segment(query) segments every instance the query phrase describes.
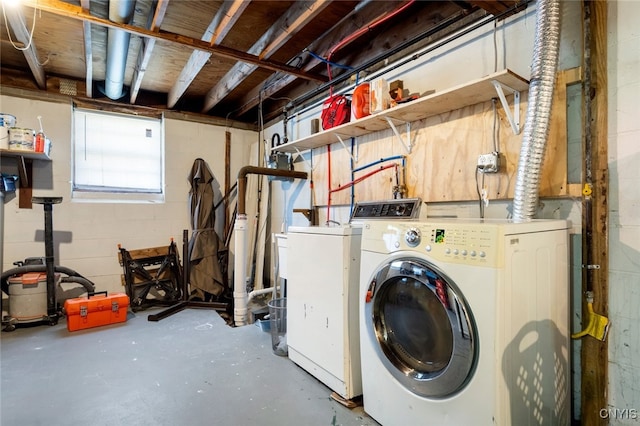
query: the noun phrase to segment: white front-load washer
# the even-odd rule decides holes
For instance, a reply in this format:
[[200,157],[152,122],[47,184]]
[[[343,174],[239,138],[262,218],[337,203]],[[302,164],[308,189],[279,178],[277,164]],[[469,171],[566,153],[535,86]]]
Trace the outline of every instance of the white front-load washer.
[[360,344],[364,411],[385,426],[457,425],[564,425],[570,422],[569,357],[568,222],[562,220],[515,223],[505,220],[471,219],[449,219],[420,222],[365,222],[362,235],[360,286]]

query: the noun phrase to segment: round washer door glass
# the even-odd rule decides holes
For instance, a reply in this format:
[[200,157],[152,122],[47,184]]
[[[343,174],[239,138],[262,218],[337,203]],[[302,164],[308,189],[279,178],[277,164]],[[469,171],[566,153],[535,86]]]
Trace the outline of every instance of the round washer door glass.
[[375,339],[381,360],[390,373],[408,389],[422,397],[443,398],[462,390],[473,374],[477,355],[477,332],[469,307],[456,285],[433,265],[424,260],[413,258],[404,258],[390,262],[378,270],[371,281],[365,307],[365,321],[370,338]]

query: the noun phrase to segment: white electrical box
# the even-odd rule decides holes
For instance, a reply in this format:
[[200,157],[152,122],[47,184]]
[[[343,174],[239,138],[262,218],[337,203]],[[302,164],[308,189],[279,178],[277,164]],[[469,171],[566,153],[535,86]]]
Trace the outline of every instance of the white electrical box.
[[497,173],[499,170],[499,153],[494,151],[490,153],[480,155],[478,158],[477,169],[482,173]]

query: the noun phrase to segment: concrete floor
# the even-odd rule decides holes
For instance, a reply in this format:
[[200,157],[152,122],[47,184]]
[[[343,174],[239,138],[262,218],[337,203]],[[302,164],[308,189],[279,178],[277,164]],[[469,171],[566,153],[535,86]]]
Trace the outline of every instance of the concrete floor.
[[168,425],[172,426],[223,425],[313,425],[332,426],[379,425],[359,407],[348,409],[330,398],[331,390],[288,359],[272,354],[270,334],[255,325],[232,328],[212,309],[186,309],[158,322],[147,322],[147,315],[164,309],[158,308],[130,314],[126,323],[73,332],[67,332],[65,317],[55,326],[41,325],[0,333],[1,386],[0,391],[1,407],[0,422],[3,426],[48,425]]

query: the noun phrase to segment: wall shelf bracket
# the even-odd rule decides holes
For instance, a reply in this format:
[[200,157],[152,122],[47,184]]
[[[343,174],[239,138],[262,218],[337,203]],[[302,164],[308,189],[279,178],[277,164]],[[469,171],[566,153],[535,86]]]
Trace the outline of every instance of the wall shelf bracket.
[[[349,153],[349,154],[354,162],[355,163],[357,163],[357,154],[355,155],[353,154],[355,153],[351,151],[351,149],[347,147],[343,139],[341,137],[345,135],[341,135],[337,133],[333,133],[341,144]],[[357,152],[357,144],[355,148],[356,154]]]
[[513,94],[514,98],[513,103],[513,113],[512,113],[509,105],[504,93],[503,86],[500,82],[496,80],[492,80],[491,82],[494,86],[503,107],[506,113],[508,119],[513,131],[516,135],[520,134],[520,92],[507,86],[504,87],[509,90]]
[[406,142],[405,140],[398,130],[391,117],[386,116],[384,117],[396,136],[402,144],[408,153],[411,153],[412,144],[411,137],[411,124],[410,122],[395,120],[405,124],[406,132]]
[[294,160],[294,163],[297,158],[300,158],[306,163],[309,168],[309,169],[313,171],[313,168],[311,167],[311,163],[306,159],[300,150],[296,147],[294,147],[295,150],[297,154],[297,157],[292,159],[293,162]]
[[314,211],[311,209],[307,209],[297,208],[292,210],[295,213],[302,213],[313,226],[314,222]]

